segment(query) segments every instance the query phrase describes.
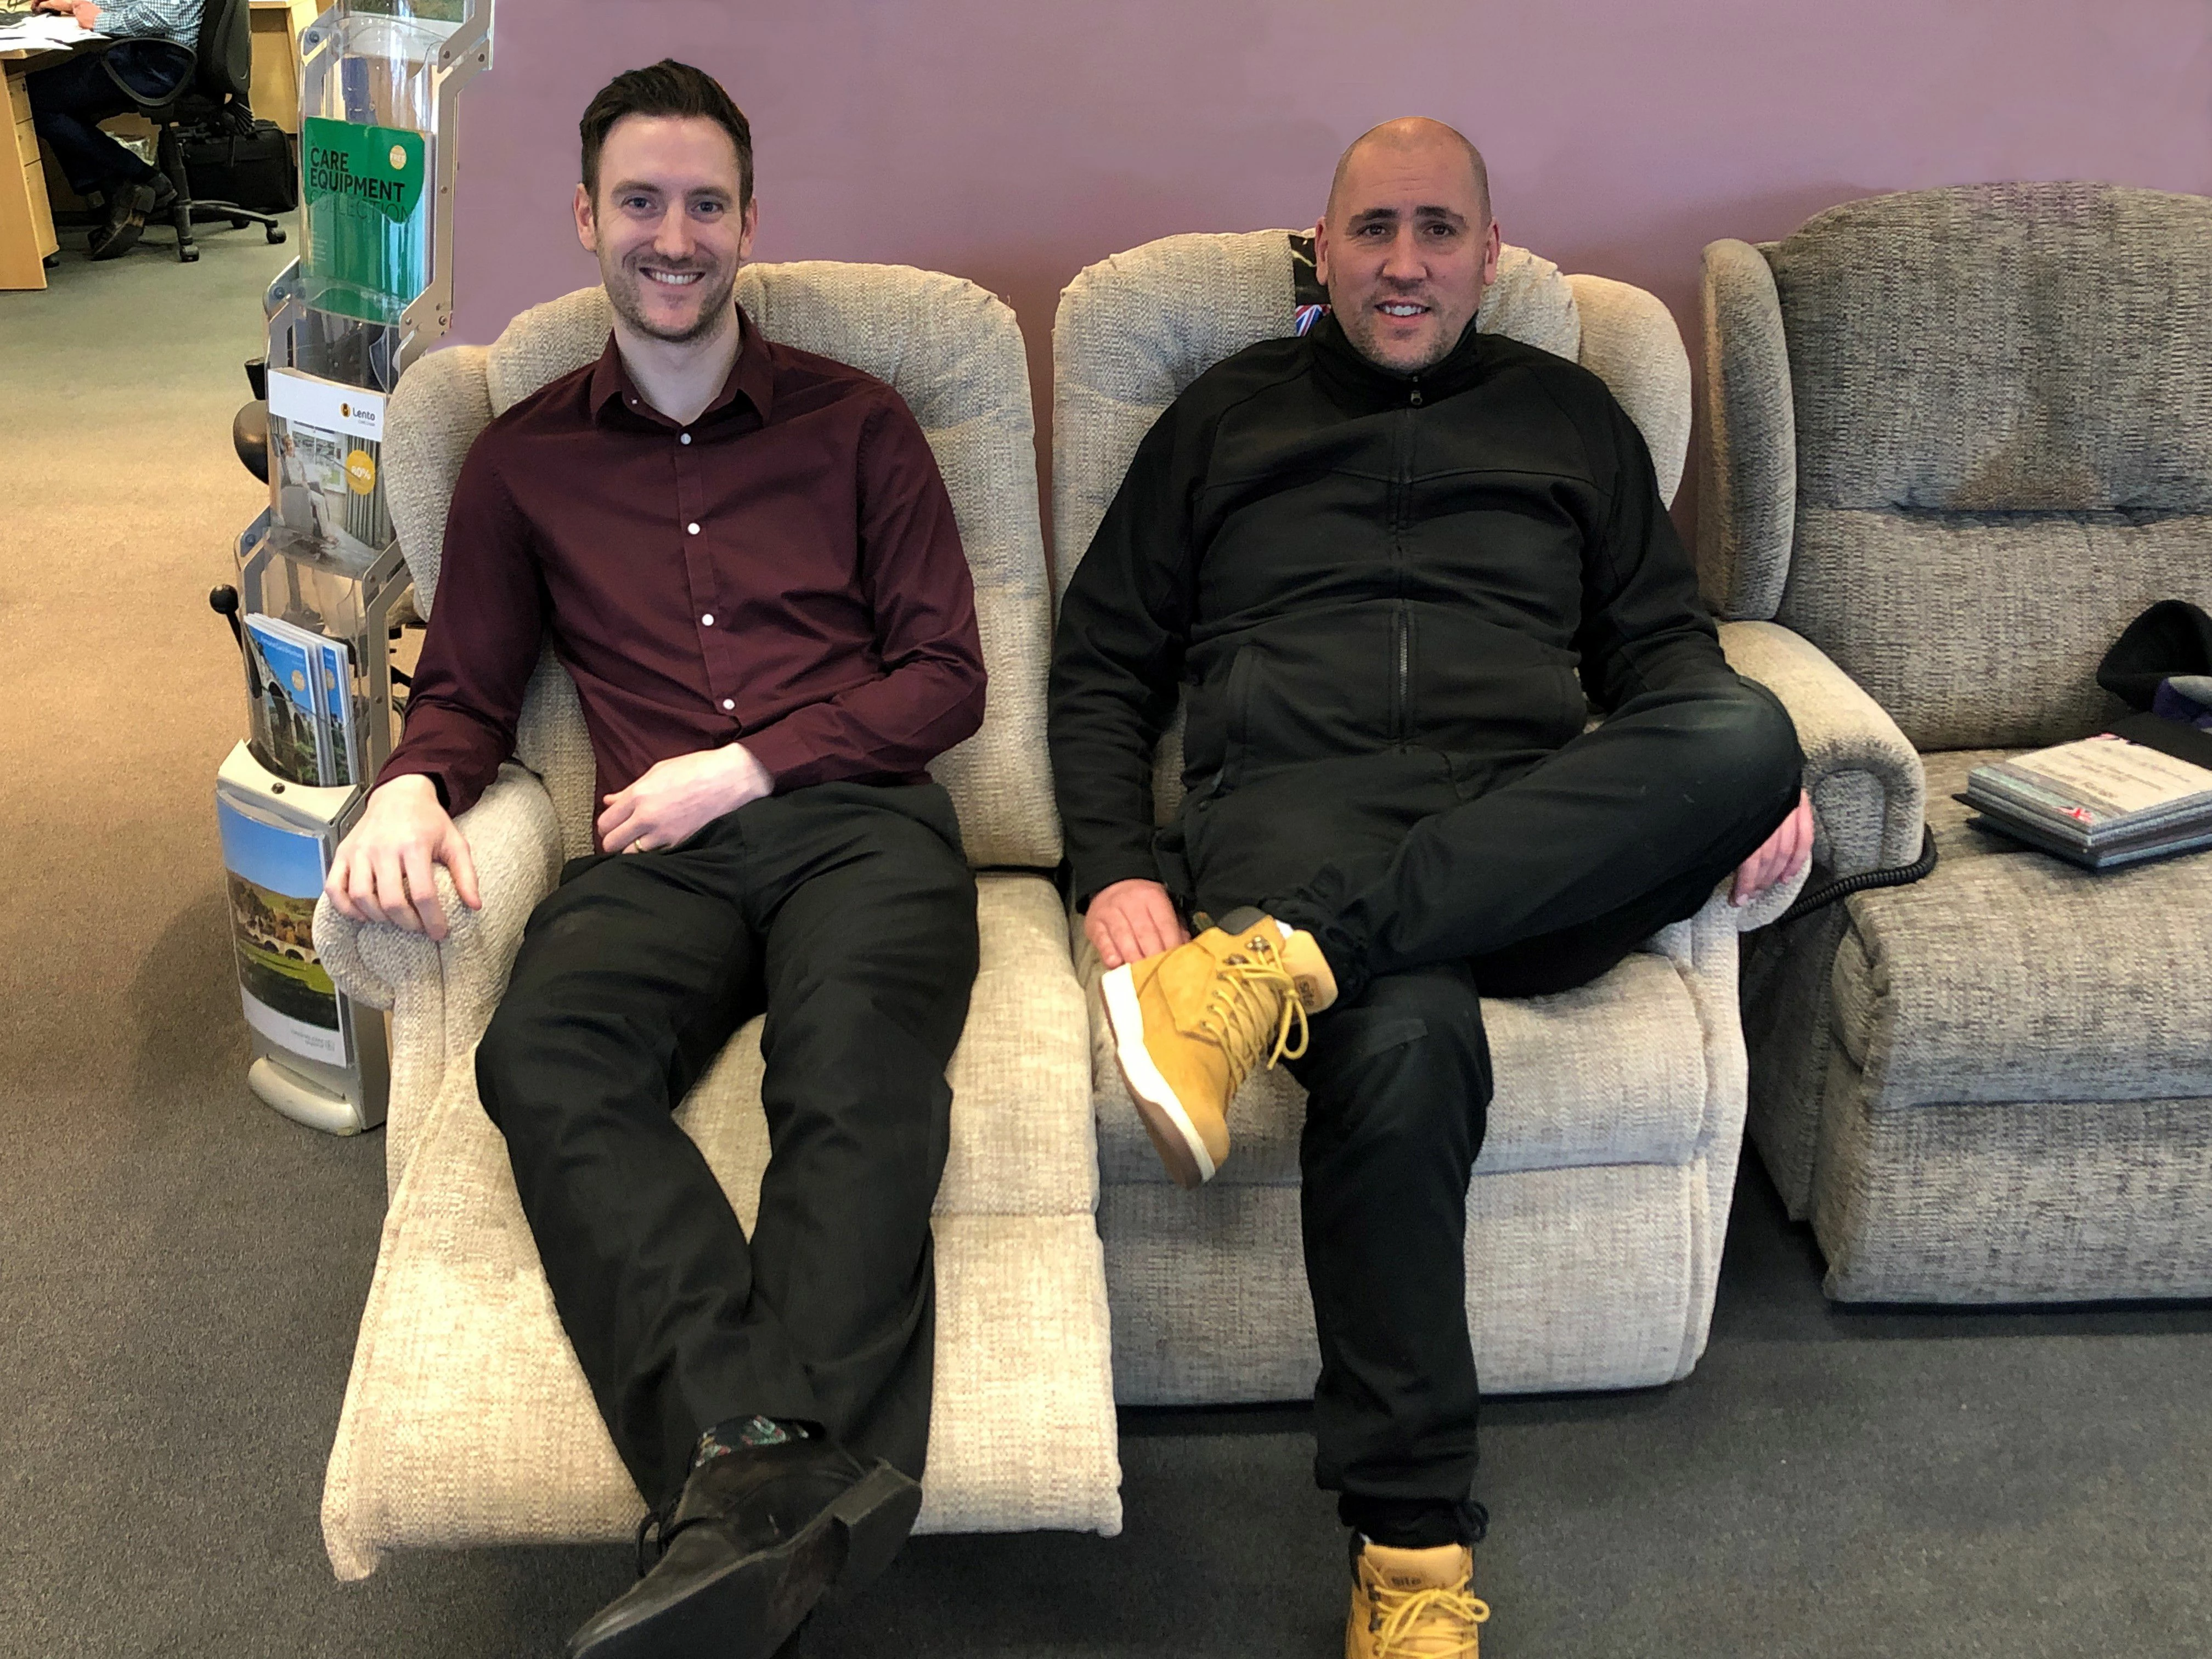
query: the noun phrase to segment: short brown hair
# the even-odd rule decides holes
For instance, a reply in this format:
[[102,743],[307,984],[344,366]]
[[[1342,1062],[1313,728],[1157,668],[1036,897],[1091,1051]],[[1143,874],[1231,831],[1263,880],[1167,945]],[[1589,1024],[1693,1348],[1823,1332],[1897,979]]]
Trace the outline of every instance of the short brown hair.
[[595,200],[600,156],[607,134],[620,119],[629,115],[709,118],[724,126],[733,143],[740,171],[740,212],[750,204],[753,187],[753,160],[750,122],[720,83],[705,71],[669,58],[657,64],[618,75],[595,95],[580,121],[582,182]]

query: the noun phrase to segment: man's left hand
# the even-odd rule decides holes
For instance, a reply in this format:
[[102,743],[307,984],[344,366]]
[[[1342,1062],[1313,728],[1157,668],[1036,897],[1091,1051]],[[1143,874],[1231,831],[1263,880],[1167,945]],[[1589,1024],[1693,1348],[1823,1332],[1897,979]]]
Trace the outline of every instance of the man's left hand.
[[632,853],[661,849],[679,844],[711,821],[774,791],[773,777],[739,743],[675,757],[659,762],[625,789],[604,798],[604,809],[595,824],[600,844],[608,853]]
[[1752,902],[1780,881],[1793,877],[1810,856],[1814,840],[1814,818],[1808,794],[1801,789],[1799,802],[1790,814],[1761,847],[1738,868],[1732,888],[1731,903],[1739,907]]

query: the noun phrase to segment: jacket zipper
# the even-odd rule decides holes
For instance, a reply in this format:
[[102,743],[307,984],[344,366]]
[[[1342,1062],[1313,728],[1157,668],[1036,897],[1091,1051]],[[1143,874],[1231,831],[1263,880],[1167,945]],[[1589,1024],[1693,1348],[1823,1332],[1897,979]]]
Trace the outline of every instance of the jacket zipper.
[[1393,616],[1394,686],[1392,702],[1392,740],[1403,748],[1410,734],[1410,617],[1404,595],[1405,578],[1402,528],[1408,514],[1413,442],[1413,410],[1423,405],[1423,396],[1417,379],[1410,390],[1404,442],[1398,470],[1398,511],[1394,514],[1393,537],[1397,592]]

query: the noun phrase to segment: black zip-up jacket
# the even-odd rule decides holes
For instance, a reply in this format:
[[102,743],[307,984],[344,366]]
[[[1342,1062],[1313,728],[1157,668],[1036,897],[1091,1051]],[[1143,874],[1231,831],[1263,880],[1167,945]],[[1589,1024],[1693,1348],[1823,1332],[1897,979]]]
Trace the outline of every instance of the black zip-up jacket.
[[1302,763],[1422,746],[1461,761],[1495,762],[1558,749],[1584,727],[1588,700],[1612,710],[1639,694],[1705,680],[1734,684],[1638,429],[1596,374],[1542,350],[1469,327],[1448,357],[1416,376],[1390,373],[1359,356],[1332,316],[1307,335],[1260,343],[1207,371],[1179,397],[1146,436],[1064,599],[1051,671],[1049,744],[1078,904],[1125,878],[1160,878],[1153,847],[1151,759],[1182,688],[1188,688],[1183,780],[1195,799]]

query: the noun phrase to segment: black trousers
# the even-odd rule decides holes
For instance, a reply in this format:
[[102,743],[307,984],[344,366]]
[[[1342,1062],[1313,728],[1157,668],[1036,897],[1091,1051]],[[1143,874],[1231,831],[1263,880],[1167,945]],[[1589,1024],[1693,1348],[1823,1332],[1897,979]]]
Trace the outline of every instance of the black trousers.
[[1308,1052],[1291,1066],[1310,1095],[1302,1145],[1304,1244],[1323,1362],[1316,1395],[1316,1477],[1349,1523],[1382,1541],[1412,1547],[1479,1536],[1480,1512],[1472,1505],[1479,1390],[1465,1314],[1466,1196],[1492,1088],[1479,996],[1555,993],[1596,978],[1661,927],[1696,913],[1717,884],[1777,830],[1796,802],[1802,760],[1790,718],[1765,689],[1738,682],[1639,697],[1554,754],[1480,759],[1412,749],[1288,769],[1187,805],[1182,835],[1197,907],[1216,916],[1252,904],[1315,933],[1339,978],[1340,1001],[1312,1022]]
[[[946,1156],[951,1092],[944,1074],[963,1025],[977,960],[975,892],[948,797],[929,785],[827,784],[753,802],[666,851],[576,859],[530,920],[508,985],[476,1057],[480,1097],[506,1137],[514,1174],[558,1311],[620,1454],[649,1504],[680,1489],[697,1435],[717,1421],[754,1414],[804,1422],[919,1478],[927,1446],[933,1353],[933,1205]],[[763,1095],[771,1150],[750,1238],[672,1109],[744,1020],[765,1012]]]
[[116,82],[119,73],[149,97],[165,96],[179,79],[162,44],[126,41],[119,42],[106,54],[77,53],[61,64],[32,73],[25,78],[36,132],[53,150],[72,188],[82,196],[103,191],[117,182],[151,183],[158,172],[98,125],[102,119],[137,111],[139,106]]

